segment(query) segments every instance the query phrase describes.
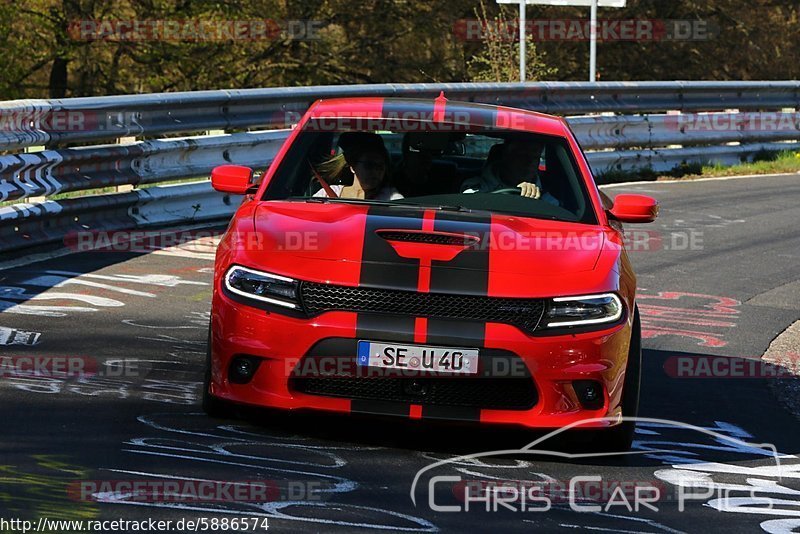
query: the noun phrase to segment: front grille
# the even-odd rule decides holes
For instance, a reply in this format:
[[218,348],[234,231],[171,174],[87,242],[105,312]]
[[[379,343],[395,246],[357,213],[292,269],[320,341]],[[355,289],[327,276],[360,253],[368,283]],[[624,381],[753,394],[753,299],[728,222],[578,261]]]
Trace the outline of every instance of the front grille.
[[323,312],[336,310],[358,312],[381,313],[510,324],[532,333],[537,328],[544,311],[544,302],[540,299],[521,299],[433,293],[423,293],[399,290],[340,286],[310,282],[301,282],[301,297],[304,308],[310,314],[315,315]]
[[[537,392],[530,378],[423,377],[417,378],[395,377],[318,377],[293,379],[293,390],[309,394],[344,398],[443,406],[470,407],[489,409],[524,410],[533,407],[537,401]],[[419,387],[426,393],[422,394],[408,394],[408,383],[413,380],[417,382],[414,387]]]

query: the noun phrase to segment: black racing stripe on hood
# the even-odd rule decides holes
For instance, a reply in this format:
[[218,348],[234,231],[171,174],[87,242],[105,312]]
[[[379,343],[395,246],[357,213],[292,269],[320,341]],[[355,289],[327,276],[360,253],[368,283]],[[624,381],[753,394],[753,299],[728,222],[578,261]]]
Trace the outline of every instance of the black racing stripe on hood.
[[[478,247],[462,251],[451,261],[431,261],[430,292],[464,294],[484,296],[488,295],[490,238],[491,216],[482,214],[465,214],[445,212],[437,213],[434,223],[434,231],[461,233],[478,236],[480,240]],[[485,344],[485,334],[486,326],[485,322],[432,319],[427,320],[427,341],[432,344],[440,344],[446,346],[483,348]]]
[[[370,206],[367,215],[359,286],[364,287],[377,287],[410,290],[417,289],[419,270],[419,261],[412,258],[403,258],[396,253],[390,243],[376,234],[375,230],[389,228],[421,230],[423,210],[404,210],[381,206]],[[415,318],[411,316],[371,313],[358,313],[356,332],[358,339],[369,340],[380,340],[413,343]]]
[[363,250],[359,285],[363,287],[379,287],[408,290],[416,290],[418,282],[419,270],[419,260],[412,258],[403,258],[397,254],[391,244],[375,232],[380,229],[422,230],[423,210],[409,210],[378,206],[370,206],[366,218]]
[[491,216],[480,214],[461,214],[448,212],[436,213],[434,224],[434,231],[461,233],[478,236],[481,241],[476,248],[467,249],[461,252],[452,261],[431,261],[430,293],[451,293],[477,295],[486,296],[488,292],[489,265]]

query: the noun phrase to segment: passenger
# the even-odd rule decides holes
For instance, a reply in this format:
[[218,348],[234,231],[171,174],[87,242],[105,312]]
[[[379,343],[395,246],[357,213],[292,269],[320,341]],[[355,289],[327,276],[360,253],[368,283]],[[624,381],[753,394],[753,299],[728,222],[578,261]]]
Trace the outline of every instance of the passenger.
[[479,176],[465,181],[462,187],[464,193],[489,193],[503,189],[519,188],[521,196],[542,200],[554,205],[560,205],[559,201],[549,193],[542,190],[538,167],[544,145],[533,141],[513,140],[493,147],[482,171]]
[[[319,166],[320,174],[324,181],[338,197],[375,200],[393,200],[405,198],[389,183],[389,173],[390,157],[382,139],[379,135],[365,132],[343,133],[339,141],[342,152]],[[323,187],[312,196],[319,197],[328,196],[323,183]],[[352,176],[352,185],[346,185],[350,180]],[[343,184],[334,184],[338,181],[347,183]]]

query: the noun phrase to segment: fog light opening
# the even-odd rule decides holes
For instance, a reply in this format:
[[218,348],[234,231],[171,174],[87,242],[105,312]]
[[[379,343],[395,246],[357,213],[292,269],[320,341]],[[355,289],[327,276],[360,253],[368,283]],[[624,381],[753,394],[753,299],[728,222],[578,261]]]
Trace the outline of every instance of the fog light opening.
[[230,382],[237,384],[246,384],[252,379],[260,363],[259,359],[253,357],[243,356],[236,356],[231,361],[228,374]]
[[598,381],[590,380],[573,381],[573,387],[579,401],[584,409],[589,409],[594,410],[601,409],[604,405],[604,400],[603,387]]

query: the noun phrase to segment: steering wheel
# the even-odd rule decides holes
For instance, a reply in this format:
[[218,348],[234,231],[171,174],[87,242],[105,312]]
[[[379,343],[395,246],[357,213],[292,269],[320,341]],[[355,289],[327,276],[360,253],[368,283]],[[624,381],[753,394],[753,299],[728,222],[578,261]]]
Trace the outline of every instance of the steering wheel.
[[520,195],[521,189],[517,187],[512,187],[508,188],[502,188],[491,192],[494,194],[511,194]]

